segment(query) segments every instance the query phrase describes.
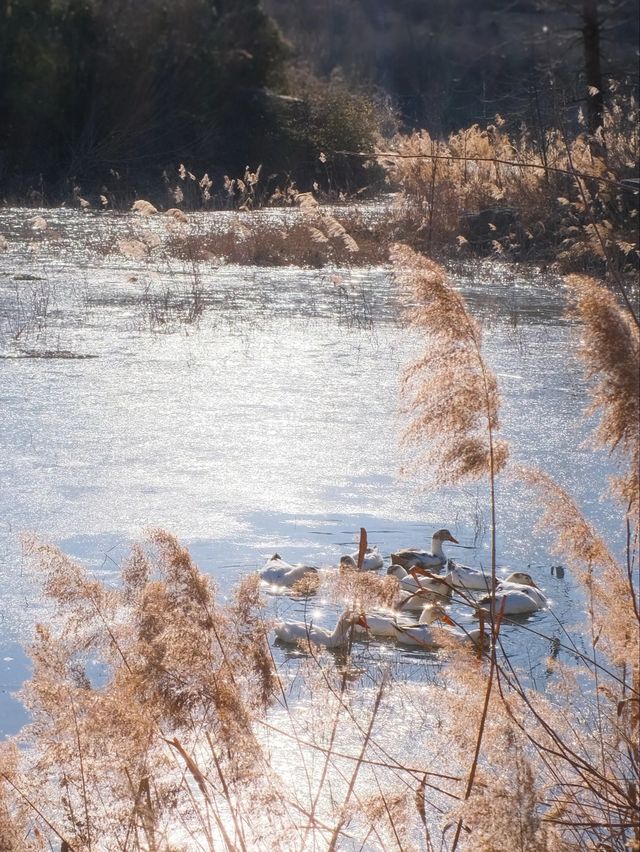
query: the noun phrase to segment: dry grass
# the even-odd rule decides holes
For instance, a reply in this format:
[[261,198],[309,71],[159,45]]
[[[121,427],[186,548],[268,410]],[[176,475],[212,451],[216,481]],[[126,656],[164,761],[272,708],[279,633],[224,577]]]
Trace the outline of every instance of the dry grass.
[[[45,591],[56,608],[50,627],[39,626],[31,654],[35,668],[22,697],[34,720],[24,734],[31,747],[21,771],[13,774],[20,798],[38,804],[31,814],[31,831],[52,831],[72,849],[98,848],[106,837],[122,849],[166,848],[176,827],[211,838],[227,830],[219,811],[222,801],[241,814],[244,785],[251,783],[256,797],[272,796],[262,749],[254,735],[253,722],[273,697],[276,681],[262,617],[257,577],[241,583],[231,604],[224,611],[216,604],[213,584],[194,565],[188,552],[168,534],[158,530],[150,535],[147,551],[136,547],[123,567],[121,586],[116,590],[88,576],[83,568],[54,548],[31,544],[31,549],[45,573]],[[201,804],[194,811],[194,796]]]
[[535,137],[523,126],[516,134],[507,130],[501,117],[485,128],[475,125],[440,140],[423,131],[397,137],[391,146],[379,152],[379,161],[387,170],[390,180],[403,191],[403,213],[414,232],[413,245],[432,254],[457,244],[459,252],[478,251],[525,259],[532,258],[553,260],[562,271],[593,269],[634,270],[638,264],[637,203],[621,183],[622,178],[635,177],[640,156],[636,102],[631,99],[614,101],[595,140],[584,131],[571,140],[558,130],[549,131],[543,138]]
[[[319,268],[329,265],[348,266],[380,265],[386,261],[389,236],[386,222],[367,222],[357,213],[345,210],[345,215],[333,214],[330,219],[340,227],[333,226],[333,234],[320,231],[315,221],[300,220],[286,226],[254,218],[251,214],[240,214],[223,228],[200,234],[177,233],[170,236],[166,245],[167,252],[172,256],[185,259],[271,267],[292,266]],[[345,234],[354,240],[359,250],[353,251],[345,239]]]
[[506,443],[494,439],[499,426],[499,393],[495,377],[482,358],[482,337],[480,328],[470,315],[463,299],[450,284],[444,267],[400,244],[392,250],[395,280],[402,289],[405,303],[410,304],[410,320],[426,337],[423,353],[404,373],[402,388],[405,412],[411,419],[403,437],[406,443],[419,449],[420,454],[415,464],[428,473],[432,481],[456,484],[465,480],[497,475],[506,463],[508,452]]
[[565,279],[575,299],[575,313],[582,323],[584,334],[581,346],[581,355],[587,369],[587,378],[592,380],[593,411],[598,411],[602,417],[595,439],[596,444],[612,451],[619,447],[627,470],[613,486],[618,495],[627,502],[630,515],[635,518],[639,512],[638,495],[640,488],[640,436],[638,428],[640,421],[640,340],[638,319],[629,303],[624,306],[619,305],[613,294],[592,278],[574,275]]

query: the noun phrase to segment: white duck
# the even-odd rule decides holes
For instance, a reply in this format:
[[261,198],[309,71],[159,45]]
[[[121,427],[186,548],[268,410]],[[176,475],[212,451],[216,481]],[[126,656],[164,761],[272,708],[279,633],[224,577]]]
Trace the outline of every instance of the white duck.
[[418,625],[406,627],[401,625],[396,625],[395,634],[398,643],[403,645],[427,647],[437,644],[431,626],[437,622],[443,622],[450,625],[454,625],[454,623],[441,606],[437,604],[427,604],[423,609]]
[[[379,570],[382,566],[383,568],[384,560],[376,545],[372,547],[367,547],[364,553],[361,568],[361,570],[366,571]],[[357,566],[357,564],[359,553],[355,552],[352,556]]]
[[405,568],[416,566],[428,568],[440,568],[446,564],[447,559],[442,546],[443,542],[449,541],[457,544],[458,542],[447,529],[442,529],[437,531],[433,535],[431,545],[431,551],[427,551],[417,548],[405,548],[395,553],[391,554],[391,563],[400,565]]
[[277,638],[286,643],[294,644],[300,641],[305,641],[328,648],[339,648],[348,643],[353,627],[356,623],[367,630],[367,621],[364,615],[350,610],[345,610],[341,615],[333,631],[309,623],[280,621],[275,624],[274,629]]
[[278,586],[291,587],[306,574],[313,573],[317,573],[317,568],[311,566],[301,565],[294,566],[281,558],[276,552],[266,563],[264,567],[259,571],[259,575],[264,582]]
[[[354,631],[357,636],[366,633],[373,637],[380,638],[394,638],[396,634],[395,631],[398,623],[396,615],[388,611],[377,611],[367,612],[365,616],[367,627],[365,628],[357,621],[354,627]],[[406,622],[410,624],[413,622]]]
[[491,646],[491,633],[484,629],[470,627],[465,625],[464,628],[460,627],[460,629],[450,631],[451,635],[455,637],[460,642],[467,645],[481,646],[484,650]]
[[491,574],[471,567],[456,563],[450,559],[448,563],[449,569],[448,573],[441,578],[456,588],[458,588],[475,591],[487,591],[491,589]]
[[394,608],[402,612],[422,612],[425,604],[439,602],[443,596],[430,591],[416,588],[413,592],[400,589],[397,597],[394,603]]
[[346,564],[352,567],[357,567],[360,562],[360,570],[366,571],[377,570],[383,566],[384,560],[376,545],[372,547],[368,546],[368,538],[366,528],[360,527],[360,534],[359,549],[348,557],[341,557],[340,564]]
[[537,586],[529,574],[522,572],[514,572],[498,585],[493,593],[482,597],[478,601],[478,606],[484,610],[490,610],[492,599],[493,603],[495,614],[514,615],[532,613],[548,607],[548,601],[545,595]]
[[[365,571],[377,570],[383,566],[384,560],[377,547],[368,548],[363,555],[362,565],[360,570]],[[345,555],[340,558],[340,566],[345,566],[350,568],[357,569],[359,553],[356,552],[351,555]]]
[[419,566],[412,567],[408,572],[400,565],[392,564],[386,574],[396,576],[400,581],[400,589],[409,592],[423,591],[430,592],[441,597],[449,597],[452,593],[452,585],[447,581],[445,577],[438,577],[428,572],[423,568]]
[[501,590],[524,585],[538,588],[530,574],[523,572],[512,572],[503,579],[498,581],[496,586],[496,590]]

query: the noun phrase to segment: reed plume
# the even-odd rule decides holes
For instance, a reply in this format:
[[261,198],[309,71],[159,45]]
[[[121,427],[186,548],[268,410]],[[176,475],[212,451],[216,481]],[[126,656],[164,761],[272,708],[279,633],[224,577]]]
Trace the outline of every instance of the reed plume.
[[615,482],[615,492],[628,504],[630,514],[635,518],[638,514],[640,487],[640,337],[637,321],[618,302],[612,293],[594,279],[586,276],[571,275],[565,279],[576,302],[574,312],[582,323],[583,336],[579,352],[587,368],[587,377],[591,381],[592,411],[599,411],[602,416],[595,438],[598,445],[613,451],[618,447],[628,466],[627,472]]
[[443,139],[433,138],[426,130],[396,136],[386,148],[378,151],[378,161],[402,191],[400,217],[405,216],[407,232],[411,226],[413,244],[428,252],[458,243],[458,250],[474,249],[486,253],[544,257],[566,270],[620,268],[632,274],[637,267],[638,229],[620,180],[634,176],[640,153],[640,139],[637,129],[638,106],[634,98],[614,93],[604,114],[598,140],[599,157],[594,152],[593,138],[582,131],[569,140],[559,128],[537,133],[522,125],[514,133],[500,116],[484,128],[474,124]]
[[[277,685],[267,640],[257,576],[241,582],[229,607],[216,603],[214,583],[197,568],[188,551],[164,530],[150,532],[146,547],[135,546],[123,566],[121,585],[110,588],[56,548],[29,542],[29,551],[45,574],[45,591],[54,608],[49,627],[39,626],[31,651],[33,674],[22,693],[33,720],[22,735],[31,746],[18,770],[2,768],[3,779],[16,778],[12,814],[22,814],[26,801],[30,827],[65,841],[71,849],[91,849],[103,838],[110,838],[122,849],[169,848],[171,832],[196,830],[212,849],[214,834],[222,846],[242,849],[242,844],[224,836],[229,829],[220,815],[221,806],[230,814],[229,823],[239,835],[250,828],[249,796],[261,803],[273,795],[267,763],[253,726],[270,702]],[[282,809],[272,804],[267,818],[275,825],[282,817]]]
[[499,428],[500,397],[495,377],[483,359],[481,330],[469,313],[463,299],[452,287],[442,266],[403,245],[396,245],[391,252],[395,279],[405,291],[412,325],[427,335],[427,345],[419,359],[405,370],[402,383],[404,409],[411,419],[402,439],[407,444],[426,448],[418,457],[416,466],[427,470],[435,482],[452,484],[489,475],[497,475],[506,463],[509,451],[506,442],[495,439],[495,433]]
[[379,576],[374,573],[363,571],[344,563],[339,566],[338,571],[331,574],[328,579],[327,590],[333,600],[342,605],[347,604],[352,608],[366,610],[378,607],[392,607],[398,593],[399,581],[393,576]]
[[27,802],[16,800],[15,785],[18,778],[19,755],[17,747],[12,743],[2,743],[0,747],[0,852],[31,852],[41,848],[41,844],[29,839],[29,819]]
[[610,658],[616,665],[629,665],[632,669],[638,665],[639,654],[638,611],[635,599],[637,592],[626,568],[612,554],[603,540],[586,520],[573,500],[550,476],[538,471],[521,471],[522,479],[537,492],[542,509],[541,525],[556,538],[556,552],[562,555],[587,590],[591,598],[590,611],[599,640],[599,649],[607,651]]
[[[617,559],[562,486],[540,471],[522,471],[520,475],[537,494],[543,511],[540,525],[554,536],[556,550],[562,554],[586,592],[588,621],[584,631],[590,643],[590,655],[582,658],[582,680],[573,682],[561,703],[547,706],[542,695],[526,698],[527,711],[532,714],[536,731],[534,743],[551,771],[553,805],[547,819],[564,829],[563,836],[573,834],[580,842],[587,838],[595,843],[597,838],[609,848],[632,848],[640,842],[637,792],[640,781],[640,613],[637,582],[638,526],[639,401],[638,396],[639,337],[636,319],[601,283],[583,276],[571,276],[567,282],[576,302],[570,312],[581,320],[583,332],[580,351],[591,384],[592,410],[602,414],[595,436],[594,446],[618,452],[626,469],[614,482],[613,494],[621,500],[627,526],[625,559]],[[571,707],[580,692],[583,718],[581,727],[575,725]],[[564,734],[558,735],[560,721],[564,720]],[[585,688],[587,677],[591,682],[591,691]]]
[[[505,466],[508,456],[507,443],[494,437],[499,425],[500,397],[495,377],[484,362],[480,328],[470,315],[462,298],[449,284],[445,271],[441,266],[405,246],[394,246],[391,254],[395,279],[407,292],[412,324],[428,335],[427,346],[421,357],[405,371],[402,388],[405,408],[411,419],[404,435],[405,443],[422,446],[426,442],[426,450],[418,458],[418,466],[425,468],[436,482],[454,484],[486,475],[489,481],[491,517],[491,574],[494,585],[496,577],[496,476]],[[467,801],[473,791],[485,730],[489,717],[497,660],[495,647],[500,624],[491,603],[490,620],[493,636],[488,677],[480,692],[483,697],[475,735],[475,744],[464,796]],[[462,817],[457,823],[451,849],[457,848],[463,825]]]

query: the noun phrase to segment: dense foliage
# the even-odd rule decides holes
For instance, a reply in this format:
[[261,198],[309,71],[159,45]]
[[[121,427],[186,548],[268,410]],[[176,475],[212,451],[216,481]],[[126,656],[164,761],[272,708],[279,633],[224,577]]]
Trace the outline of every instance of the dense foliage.
[[[181,161],[192,169],[217,175],[242,173],[246,165],[265,162],[265,169],[312,176],[318,156],[317,115],[327,108],[322,104],[339,101],[338,93],[324,95],[317,106],[276,94],[292,84],[284,78],[288,48],[272,20],[263,12],[257,0],[183,0],[169,5],[161,0],[149,0],[143,5],[126,0],[1,0],[0,7],[0,184],[6,194],[70,195],[75,184],[98,193],[104,183],[112,195],[125,197],[150,185],[161,189],[161,172],[174,173]],[[356,144],[371,143],[371,127],[360,121]]]
[[[266,7],[301,54],[308,58],[322,77],[340,67],[348,80],[378,85],[392,97],[408,129],[427,127],[431,133],[446,134],[475,122],[485,123],[497,113],[517,116],[531,125],[558,126],[566,111],[586,99],[587,85],[599,85],[596,74],[622,81],[628,76],[637,79],[638,5],[630,0],[518,0],[507,4],[493,0],[332,0],[320,3],[315,0],[263,0]],[[587,21],[594,23],[598,43],[589,42],[589,50],[597,55],[598,72],[587,70],[585,51]]]
[[[226,0],[145,0],[0,0],[0,198],[48,203],[72,197],[75,185],[86,195],[107,193],[111,202],[128,203],[133,196],[163,193],[162,174],[174,177],[179,164],[214,179],[214,192],[222,192],[224,174],[238,176],[262,163],[266,191],[294,180],[301,189],[352,191],[373,182],[358,158],[338,154],[327,166],[319,154],[340,151],[372,151],[377,132],[398,122],[405,131],[426,127],[439,137],[475,122],[486,124],[499,112],[542,132],[574,123],[579,105],[586,105],[591,133],[601,123],[604,81],[610,77],[635,89],[638,11],[629,0],[521,0],[507,9],[493,0],[375,1],[262,0]],[[596,38],[587,39],[590,13]]]

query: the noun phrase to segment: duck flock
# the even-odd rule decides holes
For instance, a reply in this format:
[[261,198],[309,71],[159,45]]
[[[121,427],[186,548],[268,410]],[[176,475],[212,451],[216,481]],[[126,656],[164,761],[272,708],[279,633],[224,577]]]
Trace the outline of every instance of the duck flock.
[[[387,574],[398,578],[398,589],[393,608],[367,611],[351,608],[341,614],[334,629],[329,630],[309,622],[277,621],[274,627],[275,636],[283,643],[309,642],[328,648],[342,648],[354,639],[370,637],[395,640],[399,645],[430,649],[437,647],[440,634],[434,628],[447,630],[460,641],[473,643],[483,647],[490,642],[490,634],[484,630],[485,618],[532,614],[549,606],[548,599],[528,573],[514,572],[493,585],[490,573],[458,563],[446,556],[442,545],[447,542],[458,543],[448,530],[442,529],[433,533],[430,551],[414,548],[405,548],[391,554]],[[263,582],[281,590],[292,590],[304,578],[319,574],[320,569],[311,566],[289,564],[276,552],[259,572]],[[385,559],[376,547],[367,547],[366,530],[361,530],[360,551],[342,557],[338,568],[362,571],[379,571],[385,567]],[[465,603],[480,620],[480,627],[457,626],[447,610],[455,596],[456,601]]]

